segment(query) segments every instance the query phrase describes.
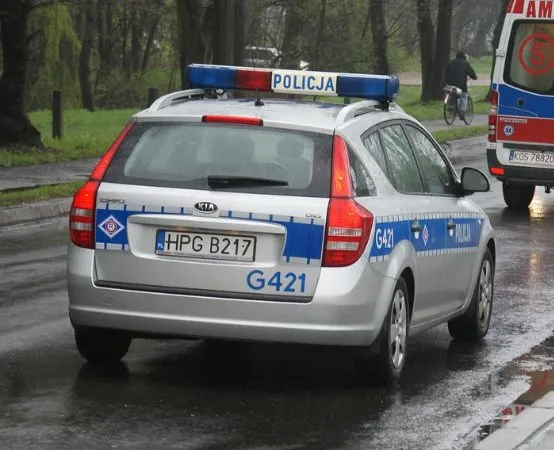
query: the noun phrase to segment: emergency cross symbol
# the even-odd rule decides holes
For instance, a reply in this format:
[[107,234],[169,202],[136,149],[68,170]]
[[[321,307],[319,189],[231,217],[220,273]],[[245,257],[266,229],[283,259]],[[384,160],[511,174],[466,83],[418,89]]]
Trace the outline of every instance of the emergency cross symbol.
[[111,239],[121,232],[125,227],[112,215],[111,215],[98,225],[99,228]]
[[514,134],[514,127],[511,125],[506,125],[504,129],[504,133],[506,136],[510,136]]

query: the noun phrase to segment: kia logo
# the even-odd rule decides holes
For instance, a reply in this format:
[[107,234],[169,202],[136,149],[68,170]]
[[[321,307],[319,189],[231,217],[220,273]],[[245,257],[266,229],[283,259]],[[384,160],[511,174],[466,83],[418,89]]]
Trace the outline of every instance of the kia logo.
[[194,205],[194,209],[199,212],[202,213],[206,214],[213,213],[217,211],[218,211],[218,207],[214,203],[208,202],[199,202]]

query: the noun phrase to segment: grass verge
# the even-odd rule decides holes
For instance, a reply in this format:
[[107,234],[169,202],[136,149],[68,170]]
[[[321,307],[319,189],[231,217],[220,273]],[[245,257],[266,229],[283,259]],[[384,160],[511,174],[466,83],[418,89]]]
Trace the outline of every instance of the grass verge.
[[64,112],[64,136],[62,140],[52,139],[51,111],[39,111],[30,114],[30,119],[42,134],[43,142],[49,151],[41,151],[37,149],[21,148],[0,148],[0,167],[26,166],[38,164],[45,164],[99,156],[103,154],[119,134],[131,115],[136,114],[136,110],[122,109],[124,110],[107,110],[92,112],[81,110],[70,110]]
[[83,183],[83,181],[78,181],[53,185],[41,186],[35,188],[13,191],[4,193],[0,192],[0,207],[6,207],[45,200],[57,198],[70,197]]
[[443,143],[457,140],[486,135],[488,131],[488,126],[484,125],[485,126],[473,126],[454,128],[436,131],[432,134],[439,143]]
[[[397,102],[406,112],[420,121],[442,119],[443,117],[443,101],[434,101],[423,103],[420,101],[421,89],[419,86],[401,86]],[[484,100],[489,90],[488,86],[476,86],[471,89],[470,94],[474,103],[474,114],[488,114],[490,108],[489,103]]]

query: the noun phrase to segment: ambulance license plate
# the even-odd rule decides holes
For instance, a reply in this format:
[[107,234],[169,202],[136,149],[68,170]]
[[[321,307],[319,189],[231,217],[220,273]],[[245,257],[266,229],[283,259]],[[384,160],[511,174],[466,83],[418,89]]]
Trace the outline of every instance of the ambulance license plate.
[[158,230],[156,236],[155,253],[158,255],[205,259],[224,260],[242,262],[254,262],[256,245],[256,238],[252,236],[242,236],[219,234],[214,234],[187,232],[181,232],[162,230]]
[[542,166],[546,165],[549,166],[554,166],[554,153],[532,152],[511,150],[510,149],[509,160],[512,163],[521,163]]

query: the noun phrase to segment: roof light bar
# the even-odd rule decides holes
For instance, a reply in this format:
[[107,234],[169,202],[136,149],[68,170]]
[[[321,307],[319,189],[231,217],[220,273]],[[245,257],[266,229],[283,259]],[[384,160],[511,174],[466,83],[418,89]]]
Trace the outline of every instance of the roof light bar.
[[354,74],[271,69],[272,70],[229,66],[201,65],[193,64],[188,66],[187,73],[187,80],[191,88],[238,90],[245,90],[291,94],[326,96],[353,97],[382,101],[395,101],[400,85],[398,78],[394,76]]

